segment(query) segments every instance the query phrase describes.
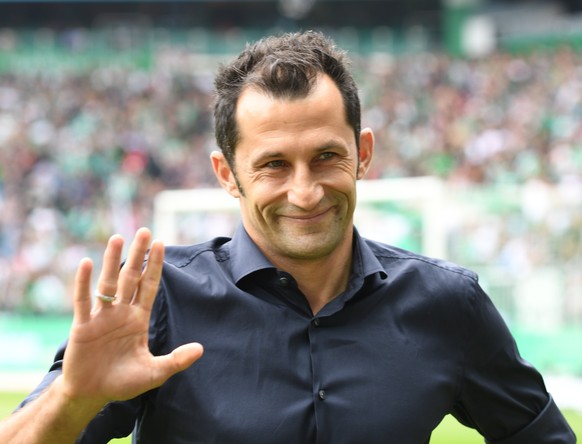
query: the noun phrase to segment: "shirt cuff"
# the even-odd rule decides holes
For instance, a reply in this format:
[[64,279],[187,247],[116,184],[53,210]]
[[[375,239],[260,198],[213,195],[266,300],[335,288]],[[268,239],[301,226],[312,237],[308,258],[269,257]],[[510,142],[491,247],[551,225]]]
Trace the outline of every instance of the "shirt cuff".
[[544,408],[536,418],[524,428],[509,438],[493,441],[485,441],[490,444],[576,444],[576,437],[574,433],[550,395],[548,402]]

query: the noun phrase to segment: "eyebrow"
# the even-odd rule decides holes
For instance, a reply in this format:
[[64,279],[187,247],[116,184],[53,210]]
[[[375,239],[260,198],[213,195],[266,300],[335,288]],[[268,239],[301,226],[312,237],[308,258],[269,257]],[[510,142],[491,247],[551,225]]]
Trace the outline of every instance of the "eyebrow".
[[[340,148],[346,150],[349,148],[339,139],[331,139],[314,148],[314,152],[319,153],[324,152],[330,149],[335,148],[335,149]],[[270,151],[267,151],[261,154],[256,160],[265,159],[284,157],[286,155],[281,151],[274,150]]]
[[347,151],[348,147],[343,142],[343,140],[337,139],[330,139],[325,143],[321,145],[317,148],[316,149],[317,152],[323,152],[332,148],[339,148],[346,149]]

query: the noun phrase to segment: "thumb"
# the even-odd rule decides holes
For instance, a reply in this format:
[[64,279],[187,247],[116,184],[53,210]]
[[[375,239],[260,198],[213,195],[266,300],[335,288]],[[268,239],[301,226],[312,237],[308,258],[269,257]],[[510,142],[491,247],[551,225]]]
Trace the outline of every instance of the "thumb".
[[190,343],[181,346],[177,348],[168,356],[172,358],[177,368],[176,372],[184,370],[190,366],[202,356],[204,351],[202,345],[198,343]]
[[153,383],[156,387],[162,384],[173,375],[188,368],[202,356],[204,352],[202,345],[198,343],[188,343],[177,348],[167,355],[154,357],[158,365],[158,375],[154,375]]

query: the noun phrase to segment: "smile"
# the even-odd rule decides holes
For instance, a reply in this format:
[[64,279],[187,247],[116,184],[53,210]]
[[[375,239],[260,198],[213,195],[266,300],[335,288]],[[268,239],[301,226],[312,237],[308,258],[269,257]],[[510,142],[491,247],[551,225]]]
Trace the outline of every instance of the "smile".
[[321,219],[325,217],[331,210],[331,208],[329,208],[325,210],[314,214],[300,215],[287,215],[281,216],[287,219],[290,219],[299,222],[316,222]]

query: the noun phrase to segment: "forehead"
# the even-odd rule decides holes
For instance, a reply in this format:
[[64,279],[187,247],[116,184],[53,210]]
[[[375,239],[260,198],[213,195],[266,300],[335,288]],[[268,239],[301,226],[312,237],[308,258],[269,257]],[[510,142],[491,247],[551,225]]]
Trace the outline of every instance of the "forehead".
[[245,88],[242,92],[237,103],[236,117],[241,141],[257,132],[270,131],[297,131],[318,126],[325,127],[347,128],[353,133],[347,119],[343,98],[339,89],[332,79],[325,75],[319,75],[310,93],[306,96],[297,98],[275,97],[271,94],[252,86]]

